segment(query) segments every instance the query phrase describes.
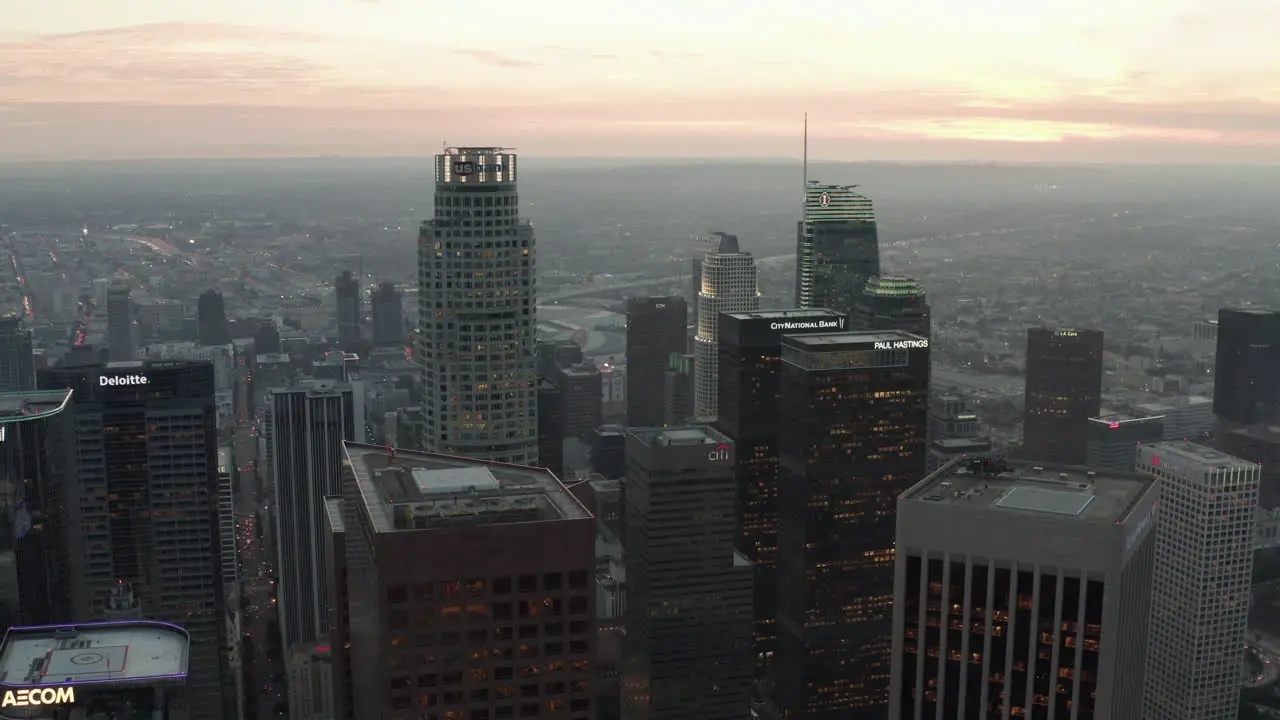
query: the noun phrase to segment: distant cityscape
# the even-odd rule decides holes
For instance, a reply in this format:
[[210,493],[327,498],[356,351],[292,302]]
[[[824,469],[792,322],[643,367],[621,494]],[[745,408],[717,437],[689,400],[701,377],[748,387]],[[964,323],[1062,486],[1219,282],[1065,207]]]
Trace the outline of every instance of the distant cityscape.
[[[448,147],[432,159],[433,208],[417,217],[416,251],[367,249],[293,220],[210,209],[189,216],[110,217],[0,225],[14,280],[0,288],[0,456],[0,620],[0,718],[223,720],[509,720],[894,720],[911,718],[1244,719],[1280,716],[1280,311],[1207,297],[1135,313],[1114,288],[1071,306],[1067,268],[1020,266],[987,285],[964,272],[918,273],[927,254],[945,268],[954,254],[932,236],[886,242],[873,186],[804,179],[781,254],[736,227],[734,213],[641,260],[546,252],[541,215],[521,194],[538,180],[510,147]],[[1125,291],[1143,299],[1147,278],[1131,277]],[[645,241],[619,232],[627,254]],[[379,237],[402,225],[376,222]]]

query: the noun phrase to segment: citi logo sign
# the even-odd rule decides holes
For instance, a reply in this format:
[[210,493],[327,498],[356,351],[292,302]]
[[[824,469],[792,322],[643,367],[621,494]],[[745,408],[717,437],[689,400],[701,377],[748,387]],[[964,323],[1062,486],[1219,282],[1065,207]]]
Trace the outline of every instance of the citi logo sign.
[[715,449],[708,454],[708,459],[712,461],[724,461],[730,459],[729,445],[718,445]]
[[144,375],[131,375],[127,376],[99,376],[99,387],[112,386],[137,386],[149,384],[149,379]]
[[5,692],[3,699],[0,703],[0,707],[21,707],[68,704],[75,702],[74,687],[68,686],[67,687],[12,690]]

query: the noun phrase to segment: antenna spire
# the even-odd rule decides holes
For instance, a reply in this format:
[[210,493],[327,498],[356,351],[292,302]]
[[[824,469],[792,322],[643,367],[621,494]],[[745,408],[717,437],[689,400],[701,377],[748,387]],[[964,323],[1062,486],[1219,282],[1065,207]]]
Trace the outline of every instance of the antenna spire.
[[808,144],[807,121],[807,111],[804,115],[803,134],[803,161],[802,159],[803,171],[802,204],[804,203],[807,192],[808,183],[807,176]]

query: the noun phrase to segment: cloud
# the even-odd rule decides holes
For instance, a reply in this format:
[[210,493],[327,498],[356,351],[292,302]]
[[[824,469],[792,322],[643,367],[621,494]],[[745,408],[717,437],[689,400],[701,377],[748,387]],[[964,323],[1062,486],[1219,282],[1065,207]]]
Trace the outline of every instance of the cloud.
[[474,49],[460,49],[453,51],[457,54],[468,57],[483,64],[504,68],[525,68],[540,67],[541,63],[514,58],[490,51]]

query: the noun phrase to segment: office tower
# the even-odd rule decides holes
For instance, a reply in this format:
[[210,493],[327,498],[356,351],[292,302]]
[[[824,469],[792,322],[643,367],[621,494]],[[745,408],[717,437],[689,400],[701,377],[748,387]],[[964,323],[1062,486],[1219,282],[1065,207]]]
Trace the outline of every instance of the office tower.
[[1213,432],[1215,425],[1212,399],[1201,396],[1179,396],[1164,402],[1135,404],[1132,409],[1137,416],[1163,416],[1163,435],[1161,439],[1165,441],[1187,439],[1196,439]]
[[537,465],[537,376],[534,349],[536,321],[536,282],[535,241],[532,225],[519,217],[516,155],[499,148],[451,148],[435,157],[435,218],[423,223],[419,244],[419,361],[422,365],[425,420],[423,447],[432,452],[527,465]]
[[277,567],[277,602],[283,648],[290,650],[298,643],[313,643],[327,631],[327,579],[323,574],[321,535],[324,524],[324,497],[341,494],[342,443],[356,438],[356,417],[351,386],[325,381],[309,381],[290,387],[272,389],[266,426],[267,461],[273,477]]
[[217,504],[221,559],[221,576],[228,593],[238,592],[238,581],[239,577],[236,538],[234,490],[233,484],[235,469],[232,449],[229,445],[217,448]]
[[602,396],[602,421],[609,423],[625,423],[626,418],[627,398],[626,390],[628,381],[628,367],[623,365],[616,365],[610,362],[604,362],[599,367]]
[[1197,361],[1213,360],[1216,350],[1218,334],[1218,320],[1198,320],[1193,322],[1192,329],[1192,355]]
[[392,283],[384,282],[373,292],[371,300],[374,345],[380,347],[402,346],[404,342],[404,334],[402,294]]
[[107,334],[109,355],[112,362],[130,361],[134,360],[134,351],[133,324],[130,288],[122,284],[114,284],[109,287],[106,298],[107,314]]
[[253,335],[254,350],[261,355],[279,354],[281,350],[281,341],[279,330],[274,321],[270,320],[265,320],[259,323]]
[[550,470],[560,478],[564,473],[564,436],[565,419],[564,394],[548,380],[543,379],[539,381],[538,396],[538,453],[540,465]]
[[613,479],[624,477],[626,471],[625,454],[627,430],[621,425],[603,425],[592,430],[587,437],[589,449],[591,469],[606,478]]
[[930,341],[899,331],[785,336],[782,341],[779,410],[778,649],[774,664],[775,702],[789,719],[805,720],[883,717],[888,702],[891,648],[895,502],[898,495],[925,476]]
[[1097,471],[1131,473],[1135,471],[1135,448],[1141,444],[1162,441],[1164,416],[1144,417],[1121,413],[1108,415],[1089,419],[1087,438],[1086,466],[1091,470]]
[[740,251],[738,239],[735,235],[717,232],[710,234],[717,246],[702,258],[698,306],[697,333],[695,340],[695,414],[700,420],[714,420],[718,413],[718,349],[719,315],[723,312],[747,312],[759,309],[759,297],[756,262],[751,254]]
[[913,278],[902,276],[874,275],[867,281],[860,296],[855,300],[854,312],[850,319],[853,329],[866,330],[900,330],[928,338],[931,332],[930,309],[926,294],[920,284]]
[[1137,470],[1160,478],[1160,508],[1156,531],[1156,555],[1150,619],[1150,641],[1142,717],[1146,720],[1213,720],[1237,716],[1250,596],[1260,466],[1188,442],[1177,441],[1139,446],[1137,453]]
[[558,367],[551,379],[561,392],[563,400],[563,438],[568,439],[580,439],[592,431],[602,423],[603,405],[602,387],[599,368],[588,362],[570,367]]
[[685,353],[672,353],[668,359],[668,367],[664,375],[663,398],[663,426],[669,426],[684,424],[694,417],[695,379],[695,359],[693,354]]
[[1280,312],[1250,309],[1221,309],[1219,313],[1213,403],[1214,413],[1220,421],[1234,426],[1273,422],[1280,418],[1280,340]]
[[76,475],[74,422],[69,408],[73,402],[71,391],[65,389],[0,394],[0,567],[11,573],[0,611],[0,626],[63,623],[74,619],[71,598],[75,577],[69,545],[69,533],[78,532],[75,523],[79,508],[74,504]]
[[670,354],[685,352],[688,315],[688,306],[683,297],[663,297],[629,298],[627,308],[626,360],[626,424],[631,427],[661,426],[663,422],[663,387]]
[[737,507],[736,543],[738,549],[754,567],[754,637],[756,674],[764,676],[775,655],[777,634],[776,625],[777,586],[776,582],[778,507],[778,398],[781,367],[781,343],[783,335],[841,332],[846,330],[847,319],[837,312],[818,310],[777,310],[721,314],[719,334],[719,417],[715,427],[734,440]]
[[190,717],[203,717],[198,697],[189,694],[189,657],[196,649],[190,634],[181,627],[165,622],[135,620],[127,621],[20,627],[9,627],[0,646],[0,667],[6,676],[1,686],[0,717],[69,720],[108,718],[147,718],[151,720],[185,720]]
[[564,367],[571,367],[583,364],[586,360],[581,346],[571,340],[558,340],[550,342],[537,342],[535,350],[538,376],[543,378],[554,380],[557,368]]
[[[352,696],[350,657],[350,642],[351,634],[346,545],[345,506],[341,496],[325,498],[325,515],[326,521],[324,537],[325,557],[325,570],[329,587],[328,610],[328,635],[332,650],[332,694],[333,720],[356,720]],[[344,472],[344,483],[350,481],[350,474]]]
[[857,186],[826,185],[810,181],[805,189],[803,217],[797,224],[797,261],[795,301],[798,308],[828,308],[852,317],[857,302],[869,279],[880,274],[878,232],[871,199],[853,191]]
[[[596,718],[593,693],[596,587],[595,520],[548,470],[348,443],[343,515],[347,527],[348,589],[352,636],[350,659],[354,707],[358,718],[388,718],[419,714],[427,706],[441,717]],[[466,657],[465,666],[442,664],[437,658]],[[431,618],[429,631],[414,618]]]
[[985,456],[995,453],[995,447],[990,437],[984,434],[983,427],[967,398],[950,394],[931,395],[929,422],[929,448],[927,460],[927,471],[932,472],[953,459],[964,455]]
[[224,587],[221,581],[221,559],[217,501],[217,434],[215,421],[213,368],[208,362],[138,361],[41,370],[38,377],[41,388],[70,388],[75,392],[72,410],[75,423],[80,517],[71,541],[76,581],[73,610],[77,617],[104,617],[114,589],[123,582],[132,586],[145,618],[180,624],[191,636],[189,688],[193,720],[225,720],[222,689],[227,678]]
[[209,289],[200,295],[197,302],[197,323],[199,344],[205,346],[225,345],[231,342],[225,307],[224,299],[221,293],[214,289]]
[[14,315],[0,317],[0,393],[10,393],[34,390],[35,386],[35,367],[31,332],[24,327],[21,317]]
[[1087,458],[1088,419],[1100,415],[1102,379],[1103,332],[1095,330],[1029,328],[1027,334],[1026,373],[1022,457],[1033,461],[1082,466]]
[[735,549],[735,510],[734,451],[731,440],[711,427],[685,426],[676,428],[631,428],[626,437],[627,468],[624,525],[627,566],[626,636],[624,640],[623,720],[740,720],[748,716],[752,687],[751,593],[752,567]]
[[354,350],[358,348],[360,340],[361,309],[360,282],[350,271],[344,271],[334,281],[339,346],[345,350]]
[[1146,662],[1152,571],[1156,562],[1155,515],[1159,490],[1152,478],[1131,474],[1097,474],[1068,466],[1034,466],[979,459],[956,459],[910,489],[898,502],[894,596],[893,675],[889,717],[899,720],[1018,717],[1135,720],[1142,718],[1140,693]]

